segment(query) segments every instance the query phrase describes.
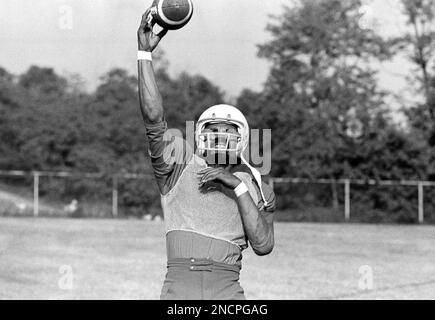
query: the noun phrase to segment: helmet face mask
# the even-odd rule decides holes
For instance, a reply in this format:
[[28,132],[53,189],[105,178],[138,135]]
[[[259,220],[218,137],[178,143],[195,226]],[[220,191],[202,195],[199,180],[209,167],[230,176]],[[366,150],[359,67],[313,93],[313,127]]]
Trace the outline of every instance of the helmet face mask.
[[241,136],[239,132],[238,128],[231,124],[230,125],[224,122],[220,122],[213,124],[206,124],[199,134],[200,143],[202,151],[211,152],[223,153],[230,152],[238,152],[241,148]]
[[204,156],[211,156],[217,154],[221,155],[225,154],[235,158],[239,157],[246,148],[249,137],[249,127],[245,118],[241,112],[237,108],[227,105],[217,105],[207,109],[200,117],[197,123],[195,135],[198,151]]

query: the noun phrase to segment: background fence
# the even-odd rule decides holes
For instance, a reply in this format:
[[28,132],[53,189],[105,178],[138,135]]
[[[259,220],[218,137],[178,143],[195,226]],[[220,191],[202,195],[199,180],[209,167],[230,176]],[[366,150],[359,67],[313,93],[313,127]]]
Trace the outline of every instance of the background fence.
[[[141,216],[154,217],[161,215],[158,190],[152,175],[126,173],[108,174],[94,173],[1,171],[0,176],[2,183],[0,187],[0,215],[14,215],[18,214],[38,216],[42,215],[86,217],[86,216],[97,217]],[[410,181],[331,179],[320,179],[284,178],[270,177],[265,179],[274,189],[277,196],[278,210],[284,212],[279,215],[282,220],[323,221],[358,221],[381,222],[378,217],[370,219],[366,217],[376,211],[387,216],[400,213],[396,219],[383,219],[383,221],[424,223],[434,221],[434,194],[435,181]],[[391,192],[396,192],[398,200],[391,209],[383,202],[382,195],[386,191],[391,199]],[[317,210],[322,217],[312,217]],[[335,219],[325,219],[325,216],[335,216]]]
[[[413,222],[424,223],[427,215],[427,222],[432,222],[434,217],[434,199],[433,194],[435,182],[431,181],[409,181],[375,180],[371,179],[365,180],[338,179],[340,180],[326,179],[314,179],[316,180],[297,178],[275,178],[273,177],[268,180],[269,184],[273,187],[279,199],[283,192],[278,190],[279,185],[305,185],[309,188],[303,188],[300,192],[311,193],[315,193],[315,189],[320,187],[320,193],[323,193],[323,197],[330,200],[329,206],[341,212],[344,221],[350,221],[352,216],[352,212],[361,211],[360,215],[368,214],[372,211],[376,209],[387,215],[394,213],[387,211],[403,212],[407,212],[407,218],[396,221],[387,217],[384,221],[405,222]],[[377,200],[375,205],[369,204],[375,198],[382,198],[382,193],[398,193],[397,197],[403,197],[399,203],[402,202],[402,206],[395,204],[395,208],[389,208],[385,200],[385,205],[379,205],[383,200]],[[284,190],[287,196],[292,194],[296,195],[296,201],[303,202],[300,197],[297,196],[297,192],[289,190]],[[359,221],[377,222],[375,218],[371,220],[366,217],[362,217]],[[281,208],[285,210],[293,206],[290,204],[281,204]],[[365,197],[358,197],[358,195],[365,194]],[[371,192],[376,197],[370,197]],[[321,188],[322,185],[329,188]],[[351,205],[355,203],[355,208]],[[323,206],[326,206],[323,200]],[[304,191],[307,189],[311,191]]]

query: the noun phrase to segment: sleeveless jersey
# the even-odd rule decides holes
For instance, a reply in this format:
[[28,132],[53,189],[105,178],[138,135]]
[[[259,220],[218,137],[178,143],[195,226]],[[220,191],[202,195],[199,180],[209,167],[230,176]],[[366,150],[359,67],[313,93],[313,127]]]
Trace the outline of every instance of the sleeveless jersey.
[[[206,162],[201,158],[194,154],[191,159],[187,164],[173,188],[166,194],[161,196],[161,200],[167,233],[176,230],[193,232],[213,238],[227,241],[236,245],[241,249],[247,248],[247,242],[234,191],[218,183],[210,182],[206,184],[207,188],[199,188],[199,178],[198,171],[207,167]],[[245,172],[235,172],[234,174],[246,184],[250,194],[255,204],[257,204],[259,200],[258,194],[253,181],[251,175]]]

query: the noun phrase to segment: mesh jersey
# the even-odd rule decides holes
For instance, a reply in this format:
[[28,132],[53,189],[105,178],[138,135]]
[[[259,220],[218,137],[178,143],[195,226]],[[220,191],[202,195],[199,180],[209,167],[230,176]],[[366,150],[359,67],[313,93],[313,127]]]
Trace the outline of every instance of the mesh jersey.
[[[197,172],[207,166],[205,161],[193,153],[192,148],[180,137],[167,136],[167,127],[166,120],[156,124],[146,124],[149,147],[149,152],[157,181],[161,192],[161,200],[167,233],[174,231],[182,231],[196,234],[236,245],[240,249],[247,248],[247,242],[237,204],[236,198],[233,191],[217,183],[207,183],[213,187],[208,190],[200,190]],[[244,165],[240,165],[232,169],[232,173],[240,178],[248,187],[250,195],[268,221],[272,221],[275,202],[275,197],[271,188],[265,184],[261,185],[269,206],[264,209],[259,189],[248,168]],[[174,242],[171,247],[178,246]],[[195,237],[196,240],[202,237]]]
[[[178,230],[190,231],[214,238],[232,242],[242,249],[247,247],[242,221],[239,213],[235,195],[233,191],[217,183],[207,184],[210,186],[207,190],[199,189],[198,185],[199,181],[197,172],[207,166],[204,160],[194,155],[184,169],[176,184],[167,194],[162,196],[161,199],[167,231]],[[248,173],[240,172],[233,173],[240,178],[248,187],[255,204],[258,203],[258,196],[251,177]]]

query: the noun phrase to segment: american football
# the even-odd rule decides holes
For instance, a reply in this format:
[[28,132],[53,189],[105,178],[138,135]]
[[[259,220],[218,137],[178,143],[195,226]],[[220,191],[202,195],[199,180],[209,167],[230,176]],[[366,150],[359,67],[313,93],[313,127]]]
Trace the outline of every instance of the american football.
[[190,20],[193,14],[193,4],[191,0],[155,0],[153,4],[152,12],[152,16],[156,21],[156,23],[165,29],[174,30],[180,29],[186,25]]

